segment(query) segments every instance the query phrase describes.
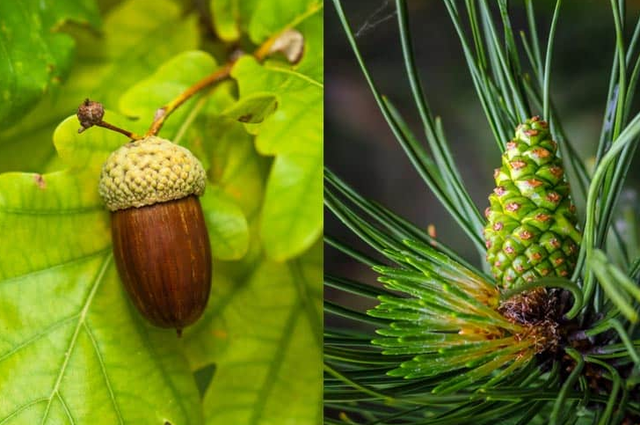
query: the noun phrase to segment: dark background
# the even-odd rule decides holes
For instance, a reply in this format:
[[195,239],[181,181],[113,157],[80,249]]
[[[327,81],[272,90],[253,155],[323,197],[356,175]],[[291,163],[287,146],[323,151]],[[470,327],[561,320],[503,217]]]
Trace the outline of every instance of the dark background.
[[[481,261],[468,239],[434,197],[410,164],[382,117],[358,67],[331,1],[327,1],[325,15],[326,76],[325,99],[326,165],[362,194],[381,203],[425,230],[429,224],[435,224],[438,237],[475,264]],[[469,192],[481,212],[488,205],[487,196],[493,188],[492,170],[500,164],[500,155],[472,83],[457,36],[443,3],[435,0],[407,0],[416,59],[429,104],[434,114],[441,116],[455,158]],[[585,160],[592,161],[602,124],[615,41],[613,22],[609,1],[602,0],[564,1],[556,32],[551,81],[551,95],[567,134]],[[422,131],[404,71],[394,1],[343,0],[343,6],[354,30],[359,31],[357,42],[381,93],[386,94],[410,123],[415,134],[421,137]],[[329,273],[371,283],[376,281],[371,271],[328,247],[325,253],[325,270]],[[325,215],[326,233],[361,248],[365,246],[327,211]],[[546,40],[555,1],[534,1],[540,38]],[[521,1],[511,1],[513,31],[528,30]],[[628,27],[632,29],[638,16],[639,2],[632,2],[628,11]],[[638,171],[627,183],[636,188]],[[326,298],[335,300],[336,292],[326,290]],[[541,49],[544,61],[545,43]]]

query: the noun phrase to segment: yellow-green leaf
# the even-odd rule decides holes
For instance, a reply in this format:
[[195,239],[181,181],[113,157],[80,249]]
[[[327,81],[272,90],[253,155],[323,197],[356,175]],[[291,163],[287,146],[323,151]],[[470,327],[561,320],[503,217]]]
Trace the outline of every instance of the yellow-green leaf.
[[[321,83],[295,71],[296,70],[269,64],[261,65],[251,57],[243,57],[235,66],[231,74],[239,81],[241,100],[256,93],[271,94],[277,99],[277,110],[261,124],[258,130],[254,130],[257,134],[256,145],[260,153],[268,155],[305,150],[307,145],[322,143],[323,87]],[[240,110],[236,108],[236,114],[241,114]]]
[[239,22],[240,20],[240,14],[238,0],[210,0],[210,8],[214,27],[218,36],[225,41],[235,41],[239,39],[241,34]]
[[213,187],[208,187],[204,195],[200,198],[207,225],[213,257],[222,260],[230,260],[242,258],[247,251],[249,243],[249,233],[247,221],[241,209],[235,202],[219,188]]
[[322,204],[323,200],[322,189],[323,170],[322,165],[322,149],[320,145],[315,152],[311,151],[307,154],[303,153],[288,153],[276,156],[267,184],[260,231],[263,244],[265,250],[271,258],[282,261],[295,256],[309,247],[321,236],[323,225]]

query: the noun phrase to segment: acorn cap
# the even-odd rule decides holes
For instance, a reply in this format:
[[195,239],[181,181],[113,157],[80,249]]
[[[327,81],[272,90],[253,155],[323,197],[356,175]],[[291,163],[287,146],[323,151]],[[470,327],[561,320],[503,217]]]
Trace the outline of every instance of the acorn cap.
[[99,191],[108,209],[114,211],[136,207],[141,207],[183,198],[193,194],[199,196],[204,193],[206,182],[206,174],[200,162],[190,151],[167,140],[152,136],[144,139],[126,144],[111,154],[103,166],[100,179]]

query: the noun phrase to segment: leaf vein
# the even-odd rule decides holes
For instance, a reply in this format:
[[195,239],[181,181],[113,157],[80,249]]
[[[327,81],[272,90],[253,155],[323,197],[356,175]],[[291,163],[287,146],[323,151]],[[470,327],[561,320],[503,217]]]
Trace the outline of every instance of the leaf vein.
[[14,215],[43,216],[59,216],[81,214],[85,214],[97,212],[102,212],[103,208],[100,206],[95,206],[93,207],[79,208],[73,209],[43,210],[34,210],[15,208],[4,208],[0,207],[0,213],[4,213]]
[[60,393],[58,392],[57,394],[58,398],[62,405],[64,410],[72,425],[73,425],[77,424],[73,417],[67,404]]
[[275,350],[275,357],[271,363],[265,379],[257,394],[257,401],[254,407],[249,423],[254,425],[258,424],[267,403],[267,398],[275,385],[277,375],[283,364],[286,350],[292,339],[292,336],[296,321],[296,318],[300,311],[299,306],[294,305],[284,327],[279,343]]
[[23,411],[37,404],[48,400],[48,399],[44,397],[42,398],[36,399],[21,406],[16,409],[1,421],[0,420],[0,425],[4,424],[9,420],[21,413]]
[[302,269],[302,265],[300,260],[297,259],[288,263],[289,269],[293,279],[303,311],[315,336],[314,340],[316,343],[319,349],[322,349],[322,324],[320,319],[321,315],[317,309],[313,301],[313,297],[309,290],[312,284],[307,279]]
[[173,393],[177,395],[176,399],[177,403],[185,418],[189,418],[188,412],[179,393],[166,369],[158,359],[158,354],[155,349],[149,337],[149,334],[143,329],[138,328],[140,334],[144,343],[147,348],[151,353],[151,357],[156,365],[161,374],[165,377],[168,385]]
[[[314,184],[315,170],[322,167],[322,163],[320,161],[312,172],[307,171],[304,177],[304,182],[297,184],[297,191],[302,194],[301,198],[305,201],[301,201],[298,199],[298,205],[308,205],[307,198],[312,197],[314,191],[308,189]],[[288,235],[293,235],[295,229],[299,226],[301,221],[302,221],[306,221],[306,217],[302,217],[302,220],[298,216],[298,220],[292,218],[288,220],[284,220],[286,223],[286,230],[281,234]],[[277,215],[281,220],[282,216],[286,216],[286,214],[282,214],[282,211],[277,211]],[[273,191],[269,197],[269,198],[273,199]],[[295,212],[299,215],[301,212],[299,209]]]
[[323,84],[308,76],[304,74],[288,69],[277,66],[267,64],[263,67],[273,72],[282,73],[290,75],[296,77],[305,81],[312,85],[319,87],[321,89],[323,89]]
[[307,10],[303,13],[295,17],[289,24],[285,26],[285,29],[292,28],[296,27],[319,11],[323,9],[323,3],[322,1],[310,4]]
[[17,352],[35,342],[51,332],[55,330],[70,321],[78,317],[79,313],[73,315],[62,319],[54,323],[43,331],[36,334],[30,338],[15,347],[6,353],[0,356],[0,363],[10,357]]
[[41,421],[41,425],[45,423],[49,413],[54,396],[58,393],[61,382],[76,344],[79,333],[93,299],[101,282],[102,282],[107,269],[112,259],[112,254],[109,254],[105,259],[101,268],[97,275],[92,288],[79,315],[78,322],[70,343],[53,389],[49,398],[48,399],[48,403]]
[[33,277],[39,274],[52,270],[65,267],[72,264],[81,262],[90,258],[94,257],[98,257],[105,254],[112,249],[109,247],[102,250],[92,253],[57,264],[53,266],[42,268],[44,269],[35,270],[28,273],[10,277],[10,278],[0,281],[0,283],[5,284],[20,280],[26,277]]
[[247,287],[252,276],[255,272],[257,268],[256,264],[253,264],[248,271],[240,277],[236,279],[239,283],[233,286],[223,297],[219,297],[219,301],[216,305],[210,304],[207,308],[207,310],[212,312],[210,316],[208,315],[194,324],[191,331],[187,334],[185,339],[189,340],[200,335],[200,331],[207,328],[207,326],[223,314],[225,310],[231,303],[236,296],[241,293],[241,291]]
[[111,381],[107,373],[103,356],[98,347],[97,342],[88,324],[84,321],[83,326],[89,337],[91,341],[100,365],[102,373],[105,379],[105,383],[107,387],[109,395],[115,410],[119,423],[124,425],[124,421],[121,412],[117,403],[115,397],[112,386]]

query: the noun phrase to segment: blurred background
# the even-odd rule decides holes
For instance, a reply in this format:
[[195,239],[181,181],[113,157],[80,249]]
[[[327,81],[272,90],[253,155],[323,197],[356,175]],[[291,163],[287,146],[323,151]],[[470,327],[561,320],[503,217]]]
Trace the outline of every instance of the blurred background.
[[[379,202],[424,229],[431,224],[435,225],[437,237],[475,264],[482,262],[465,235],[431,193],[411,165],[393,136],[377,107],[352,53],[332,4],[328,1],[325,14],[326,77],[325,94],[326,166],[366,197]],[[443,2],[407,0],[416,59],[427,98],[434,115],[440,116],[466,186],[481,212],[488,204],[487,196],[494,187],[492,173],[500,163],[500,154],[476,94],[458,39]],[[609,2],[601,0],[563,1],[556,33],[551,80],[551,95],[567,134],[585,160],[589,161],[595,153],[604,114],[615,40],[613,22]],[[423,135],[404,69],[395,13],[395,2],[391,0],[350,0],[343,3],[365,60],[381,92],[388,96],[409,122],[416,136]],[[375,283],[376,277],[371,271],[328,247],[325,251],[325,271],[334,275],[353,278],[363,282]],[[325,216],[326,234],[372,253],[328,212]],[[546,40],[555,1],[534,1],[540,40]],[[513,31],[528,30],[522,1],[511,1]],[[628,2],[628,26],[632,28],[640,10],[640,2]],[[639,172],[628,179],[629,187],[637,187]],[[324,298],[335,299],[336,293],[327,287]]]

